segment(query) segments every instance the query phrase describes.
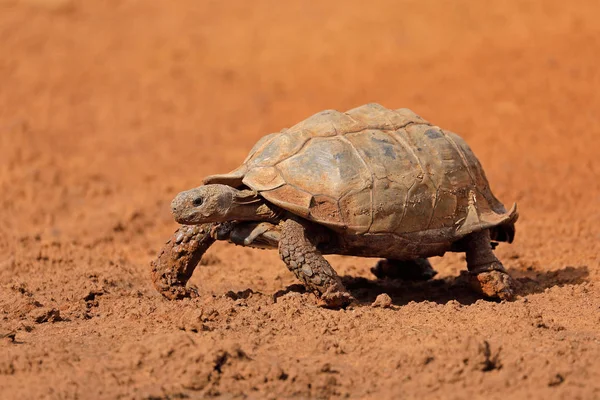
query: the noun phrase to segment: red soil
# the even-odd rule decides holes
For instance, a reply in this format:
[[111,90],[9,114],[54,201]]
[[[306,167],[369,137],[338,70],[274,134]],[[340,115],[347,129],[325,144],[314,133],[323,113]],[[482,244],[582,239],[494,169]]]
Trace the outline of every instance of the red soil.
[[[598,52],[600,48],[599,1],[379,1],[375,2],[231,1],[224,2],[166,1],[0,0],[0,398],[176,398],[188,397],[310,398],[600,398],[600,110]],[[177,192],[199,184],[203,176],[235,169],[259,137],[293,124],[325,108],[344,110],[373,100],[391,108],[408,107],[438,125],[463,135],[483,163],[495,194],[507,205],[518,202],[521,215],[515,244],[499,246],[497,254],[520,284],[516,301],[496,303],[480,299],[457,279],[465,259],[453,254],[432,261],[439,274],[433,282],[414,284],[377,282],[368,270],[376,260],[330,257],[332,263],[363,306],[337,312],[316,307],[314,295],[303,293],[276,254],[219,244],[211,248],[190,282],[200,288],[200,299],[168,302],[150,286],[149,263],[175,228],[168,204]],[[382,296],[383,308],[368,305],[384,291],[391,297],[391,305]]]

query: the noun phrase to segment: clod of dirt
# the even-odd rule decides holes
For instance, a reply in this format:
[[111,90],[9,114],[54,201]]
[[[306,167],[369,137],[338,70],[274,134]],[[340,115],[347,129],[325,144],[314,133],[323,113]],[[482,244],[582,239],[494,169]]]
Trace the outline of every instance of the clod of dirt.
[[486,340],[481,341],[469,340],[467,344],[467,357],[463,360],[464,364],[469,366],[473,370],[478,370],[484,372],[500,369],[502,366],[499,359],[500,349],[498,349],[493,355],[489,342]]
[[31,332],[35,329],[34,328],[33,326],[23,322],[21,322],[18,327],[17,329],[20,330],[27,332]]
[[97,307],[99,306],[99,302],[97,298],[97,297],[101,296],[105,293],[104,289],[100,288],[98,289],[92,289],[87,292],[87,294],[82,298],[85,302],[88,309],[93,307]]
[[60,315],[60,311],[54,308],[43,307],[45,308],[40,308],[33,311],[29,314],[33,319],[36,323],[56,322],[63,321],[63,319]]
[[233,346],[222,347],[205,354],[199,360],[196,356],[194,367],[186,368],[183,378],[185,383],[182,385],[188,389],[196,391],[205,390],[205,395],[210,396],[218,396],[223,385],[231,384],[232,380],[237,382],[244,381],[253,376],[256,371],[253,365],[246,364],[252,360],[238,345],[234,344]]
[[15,342],[16,334],[16,332],[12,331],[13,332],[1,333],[0,334],[0,339],[2,340],[6,340],[13,343]]
[[373,307],[390,308],[392,304],[392,300],[390,296],[385,293],[381,293],[383,294],[378,295],[374,302],[370,305]]
[[306,289],[304,285],[298,284],[293,284],[286,288],[287,289],[277,291],[273,296],[273,301],[276,303],[280,297],[282,297],[289,294],[290,293],[302,294],[306,293]]
[[196,333],[204,331],[209,331],[212,329],[203,323],[208,320],[208,317],[210,317],[210,313],[206,314],[203,309],[193,309],[184,312],[179,320],[178,319],[177,327],[182,330]]
[[18,284],[13,284],[11,287],[11,289],[16,291],[19,292],[19,293],[29,297],[33,297],[33,293],[28,289],[26,284],[24,283],[20,283]]
[[224,296],[229,298],[233,300],[246,299],[250,298],[255,292],[251,289],[247,289],[243,291],[234,292],[232,291],[228,291]]
[[90,301],[94,301],[98,295],[99,297],[105,293],[103,289],[91,289],[83,298],[83,300],[87,302]]
[[333,368],[330,363],[326,363],[321,367],[320,372],[323,373],[338,373],[340,372],[334,369]]
[[222,373],[222,368],[230,359],[245,360],[251,360],[251,358],[243,351],[239,345],[235,345],[229,350],[219,350],[216,355],[214,359],[214,365],[213,369],[219,373]]
[[563,383],[565,379],[561,374],[556,374],[549,380],[548,385],[548,386],[552,387],[557,386]]

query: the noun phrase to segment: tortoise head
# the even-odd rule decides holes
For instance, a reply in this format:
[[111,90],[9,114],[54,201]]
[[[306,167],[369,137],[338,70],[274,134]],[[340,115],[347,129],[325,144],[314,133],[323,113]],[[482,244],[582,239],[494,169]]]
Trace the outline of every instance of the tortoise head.
[[278,219],[278,211],[268,204],[256,192],[247,189],[239,190],[227,185],[219,184],[209,184],[179,193],[171,203],[172,214],[178,223],[194,225],[212,222],[221,222],[234,220],[243,221],[273,221]]
[[174,199],[171,204],[172,214],[177,222],[183,224],[199,224],[211,222],[222,222],[228,220],[235,219],[235,215],[231,215],[230,211],[235,200],[237,190],[227,185],[215,184],[209,184],[179,193]]

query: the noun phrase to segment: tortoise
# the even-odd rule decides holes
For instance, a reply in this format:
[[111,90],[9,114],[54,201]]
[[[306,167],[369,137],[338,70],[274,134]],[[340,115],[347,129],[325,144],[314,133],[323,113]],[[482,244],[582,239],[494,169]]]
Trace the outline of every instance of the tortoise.
[[[196,264],[214,240],[225,240],[244,246],[278,249],[280,257],[290,270],[319,297],[321,305],[333,308],[347,306],[353,299],[334,270],[322,255],[329,254],[384,258],[373,271],[378,277],[431,278],[435,273],[426,258],[450,252],[465,252],[469,279],[474,288],[486,296],[509,300],[513,295],[513,281],[492,251],[499,242],[513,242],[518,215],[515,203],[509,212],[493,194],[480,163],[465,141],[456,134],[433,125],[405,107],[394,111],[373,103],[344,112],[329,110],[318,113],[290,128],[261,137],[241,166],[229,173],[205,177],[202,186],[179,193],[171,203],[175,221],[185,225],[173,238],[171,246],[154,265],[154,285],[169,298],[176,298],[191,294],[185,286]],[[169,260],[168,251],[177,254]]]

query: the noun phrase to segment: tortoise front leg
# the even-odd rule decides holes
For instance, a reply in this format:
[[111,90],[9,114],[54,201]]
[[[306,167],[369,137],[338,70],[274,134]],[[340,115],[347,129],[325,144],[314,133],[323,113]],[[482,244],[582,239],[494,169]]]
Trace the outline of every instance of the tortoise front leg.
[[311,290],[320,297],[322,306],[333,308],[343,307],[349,304],[353,299],[342,283],[340,278],[327,261],[318,250],[319,235],[311,234],[305,226],[294,220],[288,219],[282,223],[281,238],[279,244],[279,255],[289,269]]
[[210,234],[215,224],[204,224],[202,225],[182,225],[166,243],[156,260],[151,261],[151,278],[156,289],[165,297],[171,300],[180,299],[187,297],[197,297],[197,292],[193,289],[187,288],[186,284],[191,277],[195,268],[208,248],[214,243],[215,239]]
[[514,295],[514,283],[501,262],[497,259],[492,250],[489,230],[486,230],[470,234],[463,239],[465,248],[467,265],[469,272],[469,280],[472,286],[479,292],[489,297],[493,297],[505,300],[510,300]]

